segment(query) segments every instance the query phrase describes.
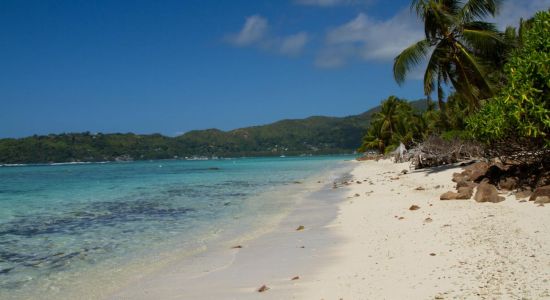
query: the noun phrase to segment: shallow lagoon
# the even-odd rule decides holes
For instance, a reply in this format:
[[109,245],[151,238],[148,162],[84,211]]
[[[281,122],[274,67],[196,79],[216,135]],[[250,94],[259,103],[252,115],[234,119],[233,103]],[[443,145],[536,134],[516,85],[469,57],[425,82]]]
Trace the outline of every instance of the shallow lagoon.
[[137,271],[144,272],[149,267],[164,262],[175,256],[190,255],[207,249],[209,245],[224,239],[230,239],[263,226],[291,207],[295,200],[292,189],[296,182],[322,174],[329,180],[338,175],[327,173],[350,156],[321,157],[230,159],[226,160],[186,161],[177,160],[118,163],[4,167],[0,168],[0,298],[25,298],[40,294],[44,298],[63,298],[67,290],[85,291],[101,285],[105,288],[115,287]]

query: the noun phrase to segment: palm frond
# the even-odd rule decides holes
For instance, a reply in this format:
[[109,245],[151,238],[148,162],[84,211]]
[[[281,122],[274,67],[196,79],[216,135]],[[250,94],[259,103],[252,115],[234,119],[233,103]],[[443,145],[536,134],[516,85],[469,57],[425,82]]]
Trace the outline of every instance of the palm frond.
[[431,95],[435,88],[435,84],[437,79],[442,72],[441,67],[445,64],[442,62],[446,59],[445,54],[447,50],[444,43],[440,43],[433,50],[427,65],[426,70],[424,76],[424,92],[426,96]]
[[428,53],[430,49],[430,44],[428,40],[422,40],[405,49],[395,58],[394,63],[393,69],[394,73],[394,78],[398,84],[402,84],[405,81],[407,73],[419,64],[426,58]]
[[474,49],[479,52],[484,54],[491,53],[495,53],[503,45],[504,41],[502,35],[497,31],[482,30],[472,29],[464,29],[462,33],[462,38],[463,42],[467,44],[469,49]]
[[468,0],[464,5],[459,14],[459,17],[463,20],[467,21],[471,21],[477,19],[482,19],[489,16],[495,16],[501,4],[502,0]]
[[458,54],[458,60],[472,72],[475,79],[480,88],[480,92],[484,92],[486,97],[492,96],[493,94],[492,87],[485,75],[486,73],[476,57],[473,56],[466,48],[466,47],[459,42],[455,43],[455,44],[459,50]]

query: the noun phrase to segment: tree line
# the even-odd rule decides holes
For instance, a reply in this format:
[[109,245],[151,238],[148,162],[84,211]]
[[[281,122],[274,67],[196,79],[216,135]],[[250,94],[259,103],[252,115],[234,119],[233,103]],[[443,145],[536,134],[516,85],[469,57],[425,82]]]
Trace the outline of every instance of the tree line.
[[550,142],[550,11],[541,11],[529,20],[518,20],[518,27],[508,27],[501,33],[494,24],[485,21],[489,17],[497,16],[500,1],[495,0],[413,0],[411,8],[424,23],[425,38],[404,49],[394,60],[393,70],[395,79],[399,84],[403,83],[412,70],[424,63],[425,67],[423,83],[424,92],[427,98],[427,110],[423,112],[414,109],[405,101],[392,96],[381,102],[381,112],[375,114],[359,149],[363,151],[374,150],[384,154],[394,149],[401,143],[413,146],[434,135],[447,139],[459,139],[475,141],[486,146],[490,155],[499,156],[518,157],[527,153],[549,157]]

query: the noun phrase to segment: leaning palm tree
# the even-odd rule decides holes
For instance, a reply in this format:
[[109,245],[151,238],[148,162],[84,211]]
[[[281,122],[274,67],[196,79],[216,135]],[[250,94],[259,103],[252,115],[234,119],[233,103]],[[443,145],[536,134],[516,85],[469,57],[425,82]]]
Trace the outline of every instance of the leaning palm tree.
[[440,110],[444,111],[444,86],[449,84],[468,101],[469,106],[475,108],[479,107],[481,99],[490,98],[493,94],[492,87],[485,74],[484,62],[494,56],[502,42],[501,35],[493,24],[482,22],[483,18],[495,15],[500,2],[499,0],[469,0],[464,4],[459,0],[413,0],[412,7],[424,23],[425,38],[415,43],[404,50],[395,58],[393,70],[395,79],[400,85],[404,82],[408,73],[414,68],[427,59],[427,64],[424,76],[424,92],[429,97],[436,90]]

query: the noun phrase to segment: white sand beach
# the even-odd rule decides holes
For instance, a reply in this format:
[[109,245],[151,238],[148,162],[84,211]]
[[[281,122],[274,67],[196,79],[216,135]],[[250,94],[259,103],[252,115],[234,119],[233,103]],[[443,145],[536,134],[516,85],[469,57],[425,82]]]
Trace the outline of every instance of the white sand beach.
[[[112,299],[537,299],[550,298],[550,207],[538,206],[528,201],[522,203],[509,194],[502,203],[477,203],[473,200],[438,200],[441,193],[455,188],[450,176],[460,167],[445,167],[414,171],[408,169],[408,164],[395,164],[388,161],[356,162],[350,183],[334,189],[327,185],[304,201],[272,231],[252,240],[246,241],[237,249],[224,248],[209,252],[195,260],[194,267],[176,263],[154,274],[149,275],[112,295]],[[230,257],[229,263],[214,268],[211,262],[220,259]],[[262,292],[256,291],[264,284],[267,288]],[[417,210],[409,210],[412,205],[418,206]],[[403,169],[408,170],[407,174],[400,174]],[[305,230],[296,230],[301,224]]]

